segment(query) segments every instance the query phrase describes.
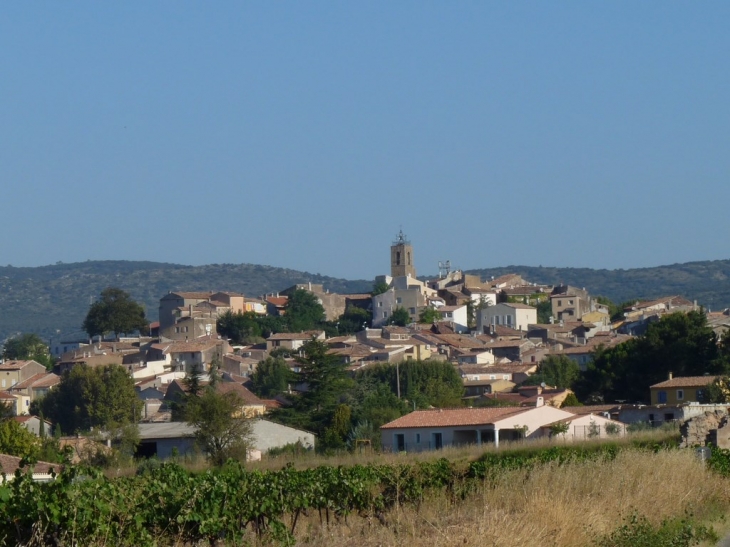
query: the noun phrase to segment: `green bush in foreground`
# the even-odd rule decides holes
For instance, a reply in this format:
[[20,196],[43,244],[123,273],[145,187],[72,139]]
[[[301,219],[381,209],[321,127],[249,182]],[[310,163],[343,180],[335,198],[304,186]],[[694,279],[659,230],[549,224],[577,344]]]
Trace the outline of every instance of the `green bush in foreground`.
[[671,519],[663,521],[657,528],[651,525],[645,517],[634,514],[629,518],[627,522],[611,533],[597,541],[597,547],[688,547],[696,545],[703,541],[711,541],[716,542],[719,538],[712,528],[693,523],[691,519]]

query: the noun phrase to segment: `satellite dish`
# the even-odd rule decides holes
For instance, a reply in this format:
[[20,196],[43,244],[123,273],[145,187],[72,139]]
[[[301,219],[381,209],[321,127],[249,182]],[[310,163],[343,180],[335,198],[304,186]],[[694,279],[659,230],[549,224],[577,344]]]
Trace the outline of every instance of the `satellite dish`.
[[540,386],[543,388],[546,388],[546,384],[545,382],[541,382]]

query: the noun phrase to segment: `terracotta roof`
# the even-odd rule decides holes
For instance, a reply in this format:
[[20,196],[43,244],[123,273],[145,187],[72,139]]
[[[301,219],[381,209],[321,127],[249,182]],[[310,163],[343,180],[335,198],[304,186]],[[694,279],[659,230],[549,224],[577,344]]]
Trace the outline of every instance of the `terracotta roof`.
[[241,384],[234,382],[219,382],[216,387],[216,391],[220,393],[228,393],[232,392],[237,394],[243,401],[247,405],[265,405],[264,401],[262,400]]
[[11,361],[6,361],[0,365],[0,370],[18,370],[32,363],[40,364],[32,360],[9,360]]
[[299,333],[281,333],[273,334],[266,340],[308,340],[314,337],[319,336],[323,332],[318,330],[312,331],[306,331]]
[[171,292],[169,294],[181,297],[185,299],[207,299],[215,293],[211,292]]
[[479,408],[439,409],[415,411],[382,426],[381,429],[461,426],[475,426],[493,423],[509,416],[518,414],[527,411],[523,408],[501,407],[499,408]]
[[285,306],[288,302],[288,298],[286,297],[267,297],[265,301],[276,306]]
[[[18,468],[20,468],[21,458],[4,454],[0,454],[0,472],[9,476],[13,475]],[[52,469],[58,472],[63,471],[63,465],[39,461],[32,466],[34,473],[46,474],[50,473]]]
[[679,377],[664,381],[650,386],[650,388],[693,387],[702,387],[710,384],[720,376],[693,376],[691,377]]
[[217,345],[217,340],[204,340],[206,341],[175,342],[167,347],[166,353],[173,353],[190,352],[192,353],[209,349]]
[[27,379],[12,386],[13,390],[25,389],[29,387],[33,388],[50,387],[57,385],[60,381],[60,376],[53,373],[40,373],[30,377]]

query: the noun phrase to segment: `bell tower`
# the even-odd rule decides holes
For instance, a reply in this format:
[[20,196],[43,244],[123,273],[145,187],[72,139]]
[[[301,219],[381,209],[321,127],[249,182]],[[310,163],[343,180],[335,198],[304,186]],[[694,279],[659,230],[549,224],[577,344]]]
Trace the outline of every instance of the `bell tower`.
[[391,245],[391,276],[396,277],[407,276],[415,278],[417,274],[413,265],[413,249],[411,244],[401,230]]

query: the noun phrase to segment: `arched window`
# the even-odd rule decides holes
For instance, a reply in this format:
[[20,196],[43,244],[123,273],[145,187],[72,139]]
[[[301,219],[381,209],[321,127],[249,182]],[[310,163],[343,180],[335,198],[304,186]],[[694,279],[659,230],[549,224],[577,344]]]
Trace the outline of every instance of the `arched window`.
[[401,257],[401,255],[400,251],[397,251],[396,254],[396,265],[400,265]]

